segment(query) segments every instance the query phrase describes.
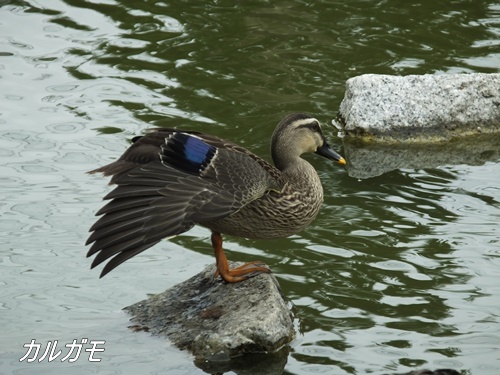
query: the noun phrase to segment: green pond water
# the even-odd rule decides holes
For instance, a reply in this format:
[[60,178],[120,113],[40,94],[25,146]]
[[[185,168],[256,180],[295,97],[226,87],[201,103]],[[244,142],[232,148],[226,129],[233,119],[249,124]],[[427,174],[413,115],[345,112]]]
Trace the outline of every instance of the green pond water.
[[[500,2],[492,1],[405,2],[401,1],[148,1],[94,0],[0,1],[0,374],[204,374],[190,355],[145,332],[131,332],[123,308],[187,279],[214,261],[207,229],[199,228],[160,244],[125,263],[101,280],[98,270],[90,270],[84,244],[102,198],[110,189],[105,178],[84,173],[115,159],[123,152],[131,138],[151,126],[174,126],[209,132],[239,143],[268,158],[270,134],[283,115],[296,111],[310,112],[323,123],[330,144],[343,155],[345,150],[335,128],[327,126],[337,114],[347,78],[367,73],[392,74],[500,73]],[[427,168],[401,168],[364,180],[350,177],[343,167],[310,155],[324,184],[325,204],[317,220],[304,232],[282,240],[262,241],[226,238],[227,257],[240,261],[263,260],[272,268],[294,312],[297,337],[279,366],[268,368],[272,374],[385,374],[424,368],[454,368],[462,374],[496,375],[500,374],[500,162],[492,158],[470,165],[447,162]],[[99,362],[90,362],[87,344],[76,361],[62,360],[73,340],[80,342],[100,341]],[[37,360],[54,339],[64,354],[52,360]],[[32,339],[42,347],[35,362],[20,361]],[[230,373],[251,374],[255,359],[243,360]]]

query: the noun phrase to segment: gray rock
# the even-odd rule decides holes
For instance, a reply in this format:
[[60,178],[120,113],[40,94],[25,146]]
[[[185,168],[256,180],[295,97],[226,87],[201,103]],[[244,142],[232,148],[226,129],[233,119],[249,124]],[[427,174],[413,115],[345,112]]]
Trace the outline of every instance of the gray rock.
[[291,314],[284,300],[275,277],[271,274],[262,274],[237,284],[228,284],[214,277],[215,267],[211,266],[199,274],[159,294],[125,308],[133,317],[133,329],[149,331],[153,334],[166,337],[179,348],[191,350],[197,360],[220,361],[228,361],[232,358],[246,353],[275,352],[291,341],[295,336]]
[[345,96],[340,107],[339,118],[348,136],[376,136],[377,140],[381,138],[416,140],[421,137],[425,139],[434,138],[442,140],[458,135],[485,132],[500,131],[500,74],[459,74],[395,76],[366,74],[347,80]]

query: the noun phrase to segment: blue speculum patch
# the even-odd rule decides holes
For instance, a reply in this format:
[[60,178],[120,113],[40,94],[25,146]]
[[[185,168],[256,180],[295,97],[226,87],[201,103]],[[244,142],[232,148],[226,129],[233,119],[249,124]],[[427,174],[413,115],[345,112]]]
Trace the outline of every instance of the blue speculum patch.
[[217,150],[217,148],[206,143],[201,139],[186,133],[177,132],[172,135],[171,138],[166,139],[166,143],[162,147],[160,155],[161,159],[164,164],[191,174],[197,175],[209,165]]
[[187,136],[185,142],[184,152],[187,159],[193,163],[200,165],[206,161],[206,159],[210,159],[213,155],[215,151],[214,147],[207,144],[202,140],[198,138],[190,136]]

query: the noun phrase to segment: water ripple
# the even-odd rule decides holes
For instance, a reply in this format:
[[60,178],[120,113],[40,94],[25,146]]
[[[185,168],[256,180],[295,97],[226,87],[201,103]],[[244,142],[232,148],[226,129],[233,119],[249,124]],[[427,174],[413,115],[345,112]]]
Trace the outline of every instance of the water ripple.
[[[285,3],[259,2],[229,4],[201,1],[183,2],[66,0],[39,4],[31,0],[11,2],[0,7],[4,35],[0,36],[0,105],[0,184],[2,192],[0,227],[1,301],[3,324],[0,357],[4,372],[33,373],[32,365],[19,363],[22,345],[36,335],[37,340],[73,340],[74,336],[108,340],[109,352],[101,372],[117,373],[138,372],[185,374],[201,374],[188,357],[150,336],[126,334],[127,318],[119,309],[187,278],[213,261],[207,231],[198,228],[176,240],[163,242],[100,281],[88,265],[84,243],[102,196],[109,190],[105,179],[84,172],[115,159],[127,146],[127,140],[149,126],[181,126],[214,133],[245,145],[266,156],[273,127],[283,113],[299,110],[313,112],[325,123],[335,116],[344,91],[345,79],[364,73],[405,74],[460,72],[498,72],[499,6],[492,1],[415,4],[392,1],[308,2],[291,0]],[[498,375],[500,368],[493,360],[500,349],[498,269],[500,265],[500,207],[499,164],[492,161],[479,166],[445,166],[420,170],[399,170],[368,180],[356,181],[327,161],[308,158],[319,171],[325,190],[325,207],[308,231],[275,242],[228,238],[228,255],[240,260],[261,259],[270,264],[292,306],[299,334],[287,365],[286,373],[398,373],[420,368],[450,367],[472,373]],[[72,366],[73,373],[88,373],[88,362]],[[331,145],[341,149],[341,141],[325,128]],[[54,373],[54,363],[42,363],[43,371]]]

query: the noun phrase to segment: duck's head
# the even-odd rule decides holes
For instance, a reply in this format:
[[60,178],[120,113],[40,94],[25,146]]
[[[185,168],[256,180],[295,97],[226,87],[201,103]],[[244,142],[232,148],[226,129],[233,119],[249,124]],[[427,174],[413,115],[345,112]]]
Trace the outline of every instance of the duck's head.
[[279,169],[284,169],[288,163],[293,163],[293,159],[297,158],[304,153],[315,153],[326,158],[336,161],[344,166],[346,163],[345,159],[336,152],[330,148],[322,131],[319,121],[310,115],[303,113],[294,113],[287,116],[279,123],[274,132],[272,138],[271,147],[272,157],[275,164]]

